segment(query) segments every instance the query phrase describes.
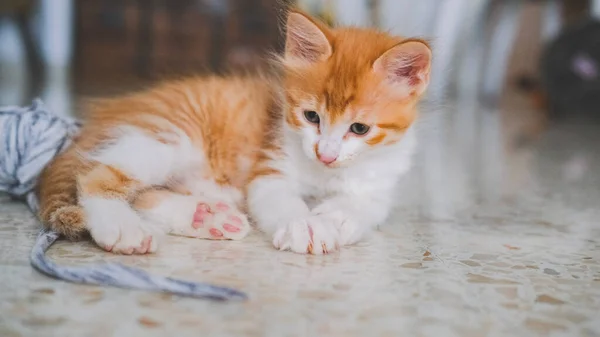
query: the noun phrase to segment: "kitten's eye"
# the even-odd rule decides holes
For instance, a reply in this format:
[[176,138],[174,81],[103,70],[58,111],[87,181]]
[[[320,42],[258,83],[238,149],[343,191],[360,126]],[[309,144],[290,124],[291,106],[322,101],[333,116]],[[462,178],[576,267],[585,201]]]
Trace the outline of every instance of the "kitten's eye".
[[320,122],[320,118],[317,112],[313,111],[305,111],[304,114],[305,118],[310,122],[314,124],[319,124]]
[[363,135],[367,133],[369,131],[370,127],[364,124],[359,123],[355,123],[350,126],[350,131],[355,134],[359,135]]

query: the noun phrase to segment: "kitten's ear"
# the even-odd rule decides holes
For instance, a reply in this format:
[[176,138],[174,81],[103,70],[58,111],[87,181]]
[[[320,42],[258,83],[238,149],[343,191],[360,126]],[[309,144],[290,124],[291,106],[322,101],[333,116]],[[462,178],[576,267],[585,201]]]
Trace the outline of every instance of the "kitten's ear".
[[375,61],[373,68],[375,72],[388,79],[395,92],[401,93],[402,95],[421,94],[425,91],[429,83],[432,55],[430,47],[423,42],[414,40],[401,43],[389,49]]
[[332,48],[327,35],[329,35],[327,28],[310,19],[306,16],[297,12],[293,12],[288,15],[287,24],[285,55],[285,61],[294,63],[308,64],[325,60],[332,54]]

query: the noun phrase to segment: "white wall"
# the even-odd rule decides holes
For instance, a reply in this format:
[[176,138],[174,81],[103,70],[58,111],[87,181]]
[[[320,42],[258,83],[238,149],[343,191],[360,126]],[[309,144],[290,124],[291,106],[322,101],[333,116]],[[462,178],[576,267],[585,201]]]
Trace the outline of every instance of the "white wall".
[[41,0],[40,31],[40,37],[43,54],[46,61],[49,65],[56,66],[67,66],[71,60],[73,35],[72,36],[73,18],[73,5],[72,0]]
[[366,0],[337,0],[334,7],[336,21],[344,25],[369,26],[369,14]]
[[592,5],[592,14],[596,19],[600,19],[600,0],[593,0],[591,1]]
[[16,27],[11,23],[4,21],[0,26],[0,46],[3,46],[0,49],[0,62],[7,63],[19,63],[19,61],[23,59],[23,55],[22,46],[18,37]]
[[381,0],[381,22],[384,29],[390,29],[393,33],[404,36],[427,36],[433,33],[436,11],[440,4],[440,0],[423,0],[419,1],[413,0]]
[[[39,39],[42,52],[44,59],[49,65],[58,67],[67,66],[71,60],[72,52],[73,5],[72,0],[42,0],[40,3],[40,10],[33,25]],[[0,27],[0,62],[11,64],[18,64],[23,63],[24,55],[23,47],[20,40],[15,26],[10,22],[5,22]]]
[[[62,115],[72,113],[72,100],[68,69],[72,57],[73,37],[73,0],[40,0],[40,7],[32,26],[40,44],[43,59],[47,65],[46,81],[41,97],[51,111]],[[7,22],[0,26],[0,105],[13,105],[25,103],[34,97],[26,97],[29,85],[23,47],[14,24]]]

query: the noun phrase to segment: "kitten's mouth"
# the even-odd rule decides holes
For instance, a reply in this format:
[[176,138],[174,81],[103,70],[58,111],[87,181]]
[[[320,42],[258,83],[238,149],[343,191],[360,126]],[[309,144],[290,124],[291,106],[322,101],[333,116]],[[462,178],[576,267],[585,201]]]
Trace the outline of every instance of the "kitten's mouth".
[[341,163],[337,161],[332,162],[328,163],[327,163],[320,161],[318,162],[324,167],[328,168],[333,169],[341,167]]
[[329,167],[336,164],[338,162],[337,159],[338,159],[337,156],[325,156],[318,153],[316,153],[318,161],[322,163],[324,165]]

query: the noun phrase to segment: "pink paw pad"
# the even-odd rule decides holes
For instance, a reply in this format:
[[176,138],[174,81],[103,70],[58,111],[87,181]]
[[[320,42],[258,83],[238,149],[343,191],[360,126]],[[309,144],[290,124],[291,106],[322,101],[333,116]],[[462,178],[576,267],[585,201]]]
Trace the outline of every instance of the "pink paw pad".
[[230,208],[231,207],[227,204],[223,202],[218,202],[215,206],[215,208],[219,211],[225,212],[229,210]]
[[223,237],[224,234],[219,230],[215,228],[211,228],[209,231],[212,236],[216,238],[220,238]]
[[191,226],[187,225],[180,230],[176,228],[173,233],[185,236],[215,240],[239,240],[245,237],[250,230],[249,224],[244,214],[239,210],[235,204],[222,201],[208,202],[205,200],[197,200],[193,203],[195,208],[191,216]]
[[197,205],[196,212],[194,213],[192,227],[196,229],[200,228],[204,226],[204,222],[207,217],[211,215],[211,211],[209,206],[207,204],[201,203]]
[[229,221],[236,225],[242,225],[243,223],[242,219],[238,216],[232,215],[228,218]]
[[233,233],[237,233],[241,231],[241,226],[243,225],[243,221],[242,220],[239,216],[232,215],[227,218],[228,222],[223,224],[223,228],[226,232]]
[[241,228],[228,223],[226,223],[223,225],[223,229],[228,232],[231,233],[236,233],[241,231]]

